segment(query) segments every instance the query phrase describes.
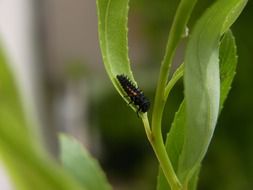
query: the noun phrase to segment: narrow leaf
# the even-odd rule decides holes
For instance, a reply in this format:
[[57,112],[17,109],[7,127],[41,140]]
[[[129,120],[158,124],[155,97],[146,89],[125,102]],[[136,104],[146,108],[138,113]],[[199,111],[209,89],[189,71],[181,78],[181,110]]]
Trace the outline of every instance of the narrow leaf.
[[61,160],[66,170],[74,177],[88,190],[110,190],[112,189],[107,181],[105,176],[102,170],[96,160],[91,157],[88,153],[83,147],[82,145],[72,138],[69,137],[65,135],[61,135],[60,137],[61,153]]
[[219,0],[209,9],[205,13],[196,24],[191,35],[186,49],[185,62],[185,70],[184,81],[185,89],[186,111],[186,126],[183,150],[179,160],[179,166],[178,170],[179,178],[184,182],[190,179],[195,170],[202,160],[208,148],[217,120],[219,112],[220,88],[219,63],[219,39],[224,32],[231,26],[246,4],[247,0]]
[[104,65],[109,76],[113,84],[124,99],[124,94],[116,79],[116,75],[123,74],[127,75],[132,81],[136,83],[134,80],[132,72],[130,67],[130,63],[128,53],[128,39],[127,34],[128,30],[127,26],[128,18],[129,0],[97,0],[97,10],[99,27],[99,38],[101,51]]
[[[223,37],[220,46],[219,54],[220,60],[220,77],[221,81],[220,96],[220,111],[231,88],[231,86],[235,73],[237,64],[237,60],[236,47],[235,40],[231,31],[229,30]],[[182,149],[184,140],[185,128],[185,102],[183,101],[178,111],[175,115],[171,130],[167,136],[166,143],[166,148],[169,156],[176,171],[178,170],[178,162]],[[159,171],[158,180],[157,190],[168,190],[170,189],[169,185],[166,180],[161,171]],[[191,179],[189,181],[189,190],[196,190],[199,170],[199,167]]]
[[220,75],[221,85],[220,92],[221,90],[220,103],[221,101],[220,107],[220,111],[222,110],[223,106],[224,103],[231,88],[231,85],[236,72],[237,62],[237,53],[235,39],[231,31],[229,30],[224,36],[221,43],[220,48]]

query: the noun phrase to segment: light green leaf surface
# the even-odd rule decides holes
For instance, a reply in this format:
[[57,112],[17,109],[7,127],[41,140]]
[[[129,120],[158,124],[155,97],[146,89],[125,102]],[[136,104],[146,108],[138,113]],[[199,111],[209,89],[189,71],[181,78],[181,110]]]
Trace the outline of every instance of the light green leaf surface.
[[11,72],[8,67],[7,63],[2,51],[0,49],[0,158],[3,162],[14,183],[15,189],[20,190],[57,190],[55,189],[63,190],[67,190],[71,189],[76,190],[81,190],[80,186],[61,168],[58,165],[48,158],[47,153],[42,150],[38,145],[32,134],[29,130],[30,128],[25,119],[24,114],[14,79]]
[[128,76],[132,81],[136,83],[133,77],[132,71],[131,71],[129,58],[128,53],[128,38],[127,36],[128,30],[127,26],[128,18],[129,0],[97,0],[98,25],[99,31],[99,38],[101,51],[104,65],[109,76],[113,84],[124,99],[124,93],[117,80],[115,75],[123,74]]
[[183,149],[179,159],[178,176],[184,182],[190,179],[202,160],[207,150],[215,128],[219,112],[220,96],[219,56],[219,40],[222,34],[230,27],[241,12],[246,4],[247,0],[219,0],[209,9],[205,13],[196,24],[191,35],[186,49],[184,81],[185,89],[186,111],[186,126]]
[[89,154],[79,142],[72,138],[62,134],[60,137],[61,153],[61,160],[66,170],[74,177],[88,190],[110,190],[112,189],[107,181],[105,176],[102,170],[96,160],[89,155]]
[[[231,88],[231,84],[235,75],[236,65],[237,67],[237,61],[236,46],[234,38],[232,32],[229,30],[224,36],[221,41],[219,53],[220,61],[220,77],[221,81],[220,94],[220,111]],[[167,151],[172,163],[175,170],[178,171],[178,161],[183,147],[185,130],[185,101],[183,101],[178,111],[175,115],[174,121],[173,122],[172,127],[167,137],[166,142],[166,147]],[[170,189],[169,185],[166,180],[161,171],[159,171],[157,187],[157,190],[168,190]],[[193,175],[193,176],[189,181],[189,185],[188,190],[196,190],[196,187],[200,166]]]

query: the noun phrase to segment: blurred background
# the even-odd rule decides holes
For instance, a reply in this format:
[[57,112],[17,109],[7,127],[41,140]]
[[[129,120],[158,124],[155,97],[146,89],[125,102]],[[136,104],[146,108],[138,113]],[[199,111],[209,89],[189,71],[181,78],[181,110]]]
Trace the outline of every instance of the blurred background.
[[[102,63],[98,40],[96,6],[95,0],[45,0],[41,1],[25,0],[0,0],[0,36],[1,46],[7,54],[9,62],[20,90],[26,114],[35,127],[35,132],[40,132],[42,140],[50,153],[57,157],[58,152],[57,133],[62,132],[68,133],[76,137],[99,161],[115,190],[155,190],[157,171],[157,161],[148,143],[140,120],[115,91],[106,74]],[[253,77],[252,73],[253,69],[253,28],[252,24],[253,16],[253,2],[249,1],[248,5],[232,28],[236,39],[239,58],[237,73],[231,91],[225,104],[216,129],[214,137],[202,167],[199,183],[199,190],[253,190],[253,121],[252,117],[253,111]],[[130,57],[134,74],[139,84],[153,103],[155,87],[161,60],[163,55],[169,29],[179,0],[171,2],[164,0],[149,1],[145,0],[130,1],[129,24],[129,35]],[[175,113],[183,97],[183,86],[181,81],[175,88],[169,98],[169,102],[166,108],[163,129],[165,134],[169,129]],[[198,2],[189,24],[190,30],[198,18],[213,1],[207,0]],[[0,169],[0,190],[11,190],[10,184],[3,169]],[[183,41],[175,58],[175,65],[181,62],[184,50],[184,43]]]

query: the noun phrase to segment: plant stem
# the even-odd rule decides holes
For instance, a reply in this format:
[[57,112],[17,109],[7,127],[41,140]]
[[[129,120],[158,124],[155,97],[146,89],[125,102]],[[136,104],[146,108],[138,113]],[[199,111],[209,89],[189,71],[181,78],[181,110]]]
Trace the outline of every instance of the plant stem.
[[170,161],[168,156],[163,142],[162,135],[160,134],[159,138],[155,138],[153,135],[151,130],[150,129],[149,121],[146,112],[142,117],[142,119],[144,126],[146,134],[151,145],[154,151],[162,169],[166,178],[170,185],[172,190],[181,190],[182,188],[182,187],[176,175],[175,174],[173,167]]
[[143,123],[144,127],[147,137],[150,143],[151,141],[152,143],[152,133],[150,127],[149,121],[147,115],[147,113],[145,113],[141,116]]
[[168,39],[165,55],[161,66],[160,73],[157,85],[156,93],[153,111],[152,118],[152,134],[151,143],[159,161],[163,171],[168,181],[171,186],[172,190],[180,189],[180,183],[176,175],[169,158],[166,151],[164,143],[162,137],[161,127],[162,119],[163,112],[166,101],[165,96],[164,98],[167,80],[169,76],[170,67],[172,63],[176,48],[178,45],[182,37],[186,27],[186,25],[190,16],[194,6],[197,0],[181,0],[176,13],[171,29]]
[[171,90],[179,79],[183,76],[184,70],[184,64],[181,64],[174,73],[171,79],[168,83],[165,89],[164,97],[165,101],[166,101]]
[[172,63],[176,48],[178,45],[182,37],[186,27],[186,25],[190,16],[194,6],[197,0],[181,0],[180,4],[179,5],[172,25],[167,44],[166,49],[165,55],[161,66],[160,73],[157,85],[156,93],[152,118],[152,131],[153,131],[155,135],[160,133],[161,129],[161,121],[164,108],[166,102],[164,98],[164,93],[170,69]]

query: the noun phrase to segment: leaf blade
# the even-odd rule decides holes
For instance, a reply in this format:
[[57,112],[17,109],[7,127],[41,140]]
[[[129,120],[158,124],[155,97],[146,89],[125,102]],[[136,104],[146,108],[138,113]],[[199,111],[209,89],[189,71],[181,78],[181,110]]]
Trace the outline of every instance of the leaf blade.
[[[220,77],[221,81],[220,94],[220,113],[223,107],[223,106],[228,94],[231,89],[231,85],[234,78],[237,65],[237,55],[235,39],[230,29],[224,36],[221,41],[219,54],[220,60]],[[178,160],[182,150],[184,138],[185,114],[185,102],[183,101],[180,106],[179,110],[175,115],[173,123],[170,131],[167,136],[166,141],[166,148],[169,155],[176,172],[178,168]],[[159,171],[158,179],[158,183],[157,190],[166,190],[170,189],[168,184],[161,171]],[[188,186],[189,190],[196,190],[196,185],[198,177],[198,170],[193,177],[189,180],[189,184],[192,184],[192,186]]]
[[221,61],[220,68],[220,73],[221,85],[220,92],[221,90],[220,103],[220,113],[222,109],[225,101],[231,88],[232,83],[236,73],[237,61],[238,61],[236,44],[235,39],[231,30],[227,31],[229,32],[226,32],[221,42],[220,49],[220,63]]
[[224,32],[231,26],[242,10],[247,1],[243,0],[222,0],[216,2],[200,19],[194,28],[186,50],[185,61],[185,73],[184,78],[186,106],[186,133],[182,153],[179,159],[179,165],[178,172],[181,180],[186,182],[191,176],[202,160],[206,152],[213,134],[214,129],[216,124],[219,112],[220,89],[219,68],[219,39]]
[[83,185],[86,189],[91,190],[110,190],[112,189],[107,181],[105,176],[98,164],[79,143],[75,140],[67,136],[62,134],[61,136],[60,134],[61,154],[61,160],[65,169]]
[[114,86],[124,99],[124,94],[116,78],[116,75],[123,74],[127,75],[136,85],[130,66],[130,63],[128,53],[128,39],[127,34],[128,30],[127,25],[128,20],[129,0],[123,0],[119,1],[115,0],[97,0],[97,11],[99,27],[99,37],[100,47],[103,59],[103,62],[106,69],[108,75]]

